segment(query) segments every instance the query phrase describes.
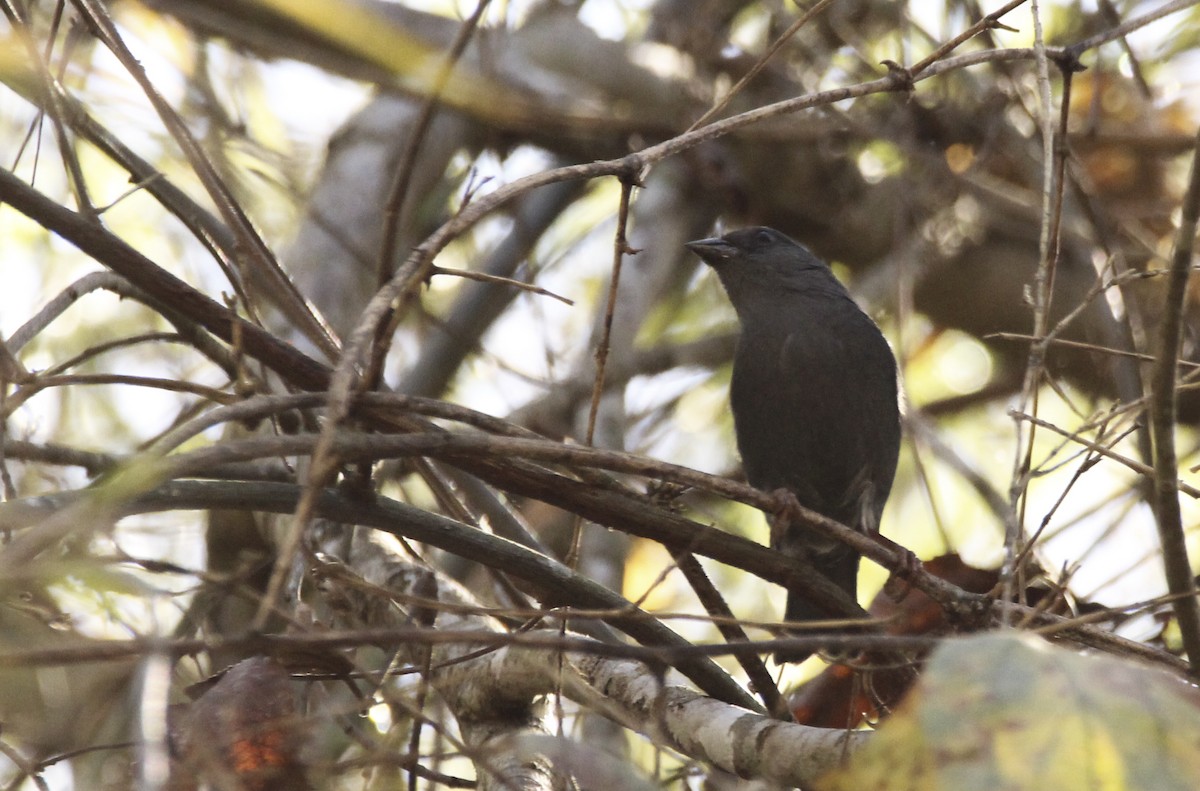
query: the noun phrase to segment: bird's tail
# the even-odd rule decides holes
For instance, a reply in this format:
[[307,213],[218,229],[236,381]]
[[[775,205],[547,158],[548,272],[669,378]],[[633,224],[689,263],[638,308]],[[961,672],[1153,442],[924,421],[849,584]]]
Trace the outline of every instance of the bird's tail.
[[[848,548],[840,547],[827,555],[812,558],[815,567],[821,571],[852,598],[856,598],[857,578],[860,556]],[[796,591],[789,591],[785,611],[785,619],[790,622],[799,623],[836,619],[840,616],[820,608]],[[810,650],[782,650],[775,653],[775,662],[780,663],[796,663],[804,661],[814,652]],[[819,633],[813,630],[793,631],[794,636],[811,636]]]

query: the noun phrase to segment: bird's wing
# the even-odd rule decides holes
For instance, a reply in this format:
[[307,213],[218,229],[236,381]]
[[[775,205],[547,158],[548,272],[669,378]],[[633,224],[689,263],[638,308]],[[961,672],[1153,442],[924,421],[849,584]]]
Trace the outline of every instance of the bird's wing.
[[856,309],[828,311],[822,318],[819,330],[806,332],[804,327],[791,331],[781,346],[778,367],[785,390],[779,404],[790,427],[789,440],[805,447],[806,460],[800,473],[815,491],[823,507],[817,509],[840,521],[867,530],[876,530],[879,513],[889,493],[895,470],[899,428],[894,356],[881,333],[867,316]]

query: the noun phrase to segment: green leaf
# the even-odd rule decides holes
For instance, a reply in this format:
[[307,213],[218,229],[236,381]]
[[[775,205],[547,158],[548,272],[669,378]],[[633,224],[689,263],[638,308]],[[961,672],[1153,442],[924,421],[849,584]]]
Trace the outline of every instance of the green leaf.
[[1004,632],[948,642],[931,656],[926,673],[898,711],[880,729],[875,740],[853,757],[847,768],[825,779],[823,791],[858,789],[953,789],[957,791],[1017,791],[1052,788],[1058,791],[1189,791],[1200,787],[1200,696],[1195,688],[1163,672],[1109,656],[1086,655],[1055,647],[1032,635]]

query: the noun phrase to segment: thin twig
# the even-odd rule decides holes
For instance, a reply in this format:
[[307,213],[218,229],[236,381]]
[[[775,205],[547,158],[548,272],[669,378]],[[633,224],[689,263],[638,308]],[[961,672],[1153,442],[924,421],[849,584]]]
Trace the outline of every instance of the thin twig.
[[[1018,411],[1036,416],[1046,351],[1039,341],[1047,334],[1055,264],[1057,256],[1056,241],[1052,236],[1056,150],[1054,139],[1055,130],[1051,120],[1052,99],[1049,72],[1049,57],[1044,39],[1039,0],[1031,0],[1035,44],[1034,49],[1041,109],[1042,161],[1042,191],[1038,265],[1032,294],[1033,326],[1032,334],[1040,340],[1031,345],[1027,357]],[[1017,578],[1021,570],[1015,566],[1023,540],[1032,456],[1036,437],[1036,423],[1027,432],[1021,423],[1017,421],[1014,464],[1009,495],[1016,518],[1005,534],[1005,560],[1000,573],[1005,602],[1014,600],[1018,590],[1024,587]]]
[[142,290],[152,299],[170,307],[167,318],[174,313],[198,324],[221,340],[232,344],[237,326],[244,353],[262,362],[291,384],[309,390],[323,390],[329,382],[329,369],[257,325],[245,320],[229,309],[162,268],[111,232],[39,193],[7,170],[0,168],[0,200],[51,231],[61,236],[93,259],[117,273]]
[[[172,137],[177,143],[228,225],[242,244],[243,260],[257,265],[253,271],[261,275],[262,287],[255,290],[255,296],[263,296],[276,305],[289,320],[330,359],[337,359],[339,347],[328,328],[298,291],[289,277],[285,274],[209,158],[178,114],[154,86],[142,65],[127,47],[107,10],[94,0],[73,0],[74,5],[99,38],[141,88]],[[247,308],[253,310],[255,303],[249,299],[244,290],[253,274],[248,266],[230,281]]]
[[[68,135],[64,109],[53,87],[56,81],[49,67],[49,59],[54,40],[52,35],[48,41],[45,59],[38,51],[33,39],[29,34],[29,23],[21,15],[17,4],[4,2],[4,10],[9,19],[16,36],[28,50],[30,62],[37,77],[41,94],[45,99],[43,112],[50,118],[55,130],[54,136],[68,177],[68,182],[80,211],[95,222],[99,215],[89,194],[81,163]],[[40,126],[40,116],[35,122]]]
[[594,439],[594,432],[605,381],[606,365],[609,351],[611,335],[617,304],[623,259],[627,255],[637,252],[630,247],[626,232],[631,196],[639,174],[635,171],[625,175],[621,180],[621,192],[616,233],[613,250],[613,261],[603,322],[595,353],[596,371],[585,436],[585,442],[590,445]]
[[[584,439],[585,444],[590,445],[594,443],[595,428],[605,387],[606,370],[613,323],[616,311],[623,260],[625,255],[636,252],[629,245],[626,234],[631,197],[639,175],[637,169],[623,174],[621,181],[621,189],[613,251],[613,260],[606,303],[599,336],[594,354],[596,368],[594,376]],[[583,524],[582,519],[576,518],[572,526],[570,546],[567,555],[567,562],[572,568],[576,567],[582,546]]]
[[835,0],[820,0],[815,5],[808,9],[785,30],[767,49],[752,66],[725,95],[699,118],[689,126],[686,131],[690,132],[702,126],[726,108],[731,101],[762,71],[773,56],[803,27],[813,18],[824,11]]
[[114,291],[123,284],[127,285],[122,277],[111,272],[93,272],[81,277],[53,298],[36,314],[19,327],[6,341],[13,353],[17,353],[38,335],[81,297],[93,291],[102,289]]
[[[443,95],[456,66],[473,36],[491,0],[480,0],[471,16],[462,23],[434,78],[432,86],[408,132],[395,177],[389,190],[382,214],[383,224],[379,251],[375,266],[377,283],[381,288],[391,277],[403,211],[420,148],[436,113],[440,107]],[[377,389],[391,344],[394,331],[403,317],[398,310],[387,322],[379,325],[379,333],[363,378],[363,389]]]
[[[1106,446],[1086,439],[1073,432],[1068,432],[1048,421],[1011,409],[1008,414],[1017,420],[1029,422],[1041,428],[1045,428],[1069,439],[1105,457],[1118,462],[1135,472],[1148,478],[1153,478],[1156,474],[1152,467],[1136,460],[1115,452]],[[1200,490],[1179,480],[1177,489],[1194,498],[1200,499]]]
[[128,385],[181,393],[196,395],[217,403],[226,404],[238,401],[240,396],[195,383],[171,379],[113,374],[80,374],[76,375],[42,376],[33,378],[8,396],[3,414],[5,418],[36,394],[51,388],[90,385]]
[[1123,38],[1129,34],[1146,26],[1168,15],[1184,10],[1197,4],[1200,0],[1173,0],[1156,9],[1141,16],[1129,20],[1115,27],[1110,28],[1078,42],[1064,49],[1073,59],[1084,53],[1111,41]]
[[377,278],[380,286],[385,285],[392,275],[392,265],[400,224],[418,153],[435,113],[440,108],[442,96],[456,65],[468,46],[491,0],[479,0],[472,14],[460,25],[455,38],[440,65],[428,95],[423,102],[418,115],[410,127],[400,159],[395,179],[388,194],[383,213],[383,229],[377,269]]
[[476,281],[511,287],[541,296],[549,297],[571,307],[575,304],[573,300],[532,283],[521,281],[506,277],[468,270],[450,269],[437,266],[431,266],[430,271],[431,275],[448,275]]
[[[1123,357],[1143,362],[1152,362],[1156,359],[1155,355],[1105,346],[1098,344],[1051,337],[1049,345],[1053,345],[1113,356]],[[1003,332],[998,332],[985,335],[984,340],[996,340],[1031,341],[1037,340],[1031,335],[1019,333]],[[1200,369],[1200,363],[1185,359],[1180,359],[1176,362],[1181,368]]]
[[1011,0],[1010,2],[993,12],[986,15],[973,25],[949,41],[941,45],[926,57],[908,69],[913,78],[918,76],[933,64],[940,61],[953,50],[970,39],[982,32],[999,28],[1013,30],[999,22],[1001,18],[1028,0]]

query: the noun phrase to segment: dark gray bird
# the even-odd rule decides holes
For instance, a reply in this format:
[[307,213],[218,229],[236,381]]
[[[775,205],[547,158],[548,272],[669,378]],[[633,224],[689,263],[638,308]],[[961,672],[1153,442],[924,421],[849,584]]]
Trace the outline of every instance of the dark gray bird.
[[[738,446],[748,481],[761,490],[787,489],[806,507],[866,533],[875,533],[893,482],[900,440],[896,360],[875,322],[861,311],[825,263],[781,232],[757,226],[734,231],[725,236],[689,242],[686,246],[715,270],[737,313],[742,330],[735,352],[730,398]],[[804,558],[854,598],[860,556],[853,550],[802,526],[772,525],[772,547],[788,556]],[[794,592],[789,593],[784,617],[794,622],[835,618]],[[778,652],[776,661],[801,662],[809,652]]]

